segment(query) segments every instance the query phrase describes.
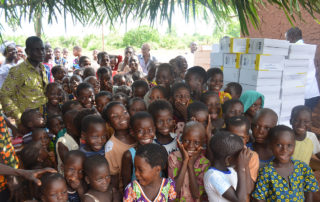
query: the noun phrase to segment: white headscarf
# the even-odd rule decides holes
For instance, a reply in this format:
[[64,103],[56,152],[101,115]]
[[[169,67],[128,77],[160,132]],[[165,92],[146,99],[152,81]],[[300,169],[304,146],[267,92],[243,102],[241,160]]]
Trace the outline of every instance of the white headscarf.
[[6,48],[11,45],[16,46],[15,42],[11,41],[7,41],[3,43],[0,47],[0,52],[4,55]]

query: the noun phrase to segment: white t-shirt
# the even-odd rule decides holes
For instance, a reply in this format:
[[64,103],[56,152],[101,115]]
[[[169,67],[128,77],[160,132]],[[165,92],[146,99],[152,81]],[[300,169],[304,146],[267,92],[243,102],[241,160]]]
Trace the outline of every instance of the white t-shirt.
[[222,196],[231,186],[236,190],[237,186],[237,182],[238,180],[236,171],[231,167],[228,167],[229,172],[228,170],[227,172],[218,170],[212,167],[210,167],[204,176],[204,184],[207,195],[210,202],[229,202]]
[[316,154],[320,152],[320,143],[318,139],[314,133],[309,131],[307,131],[307,133],[306,137],[310,139],[312,141],[313,145],[313,154]]
[[154,138],[153,143],[161,145],[165,148],[168,154],[168,155],[173,152],[178,150],[177,143],[177,135],[174,133],[170,133],[170,135],[173,139],[170,143],[166,144],[161,144],[157,141],[156,137]]

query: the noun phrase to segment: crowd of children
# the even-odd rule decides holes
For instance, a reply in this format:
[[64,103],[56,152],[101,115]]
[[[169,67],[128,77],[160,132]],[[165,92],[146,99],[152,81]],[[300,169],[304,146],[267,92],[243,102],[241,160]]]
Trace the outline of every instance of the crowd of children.
[[[187,201],[210,201],[214,202],[233,201],[313,201],[319,186],[312,169],[317,170],[320,166],[320,144],[315,134],[309,131],[311,123],[311,110],[304,106],[296,106],[292,111],[290,122],[293,128],[278,124],[278,116],[272,109],[264,108],[264,96],[258,92],[252,91],[243,92],[240,83],[228,83],[224,89],[223,72],[218,68],[205,69],[199,66],[188,67],[184,56],[177,56],[168,63],[154,64],[147,75],[140,71],[139,62],[131,46],[126,49],[125,64],[119,65],[119,57],[110,56],[105,52],[97,52],[98,69],[92,68],[89,57],[79,55],[81,47],[75,47],[74,52],[77,57],[70,72],[64,68],[66,61],[61,57],[53,59],[57,66],[48,66],[47,76],[51,83],[46,86],[45,95],[48,103],[38,109],[28,109],[21,115],[22,144],[14,144],[21,168],[29,170],[49,167],[56,169],[58,173],[46,173],[41,176],[41,186],[18,178],[18,182],[8,181],[12,201],[24,201],[33,200],[47,202],[60,201],[78,202],[127,201]],[[46,46],[46,66],[52,59],[52,47]],[[60,53],[60,48],[55,48],[54,54]]]

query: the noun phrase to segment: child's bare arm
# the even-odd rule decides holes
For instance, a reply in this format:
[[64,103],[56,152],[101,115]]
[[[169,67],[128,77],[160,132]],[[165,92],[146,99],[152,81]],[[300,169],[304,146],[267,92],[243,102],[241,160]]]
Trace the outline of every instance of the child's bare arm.
[[313,200],[313,192],[305,192],[304,194],[305,198],[305,202],[312,202]]
[[195,154],[193,154],[189,161],[188,166],[189,180],[190,184],[190,188],[191,194],[194,200],[195,199],[199,199],[200,197],[199,184],[198,184],[196,175],[194,171],[194,166],[195,162],[199,156],[202,151],[202,149],[203,148],[199,147]]
[[68,149],[63,143],[59,142],[58,145],[58,150],[57,148],[60,157],[62,161],[63,163],[64,161],[64,159],[65,155],[70,151]]
[[263,200],[253,199],[254,202],[266,202],[266,200]]
[[177,144],[179,148],[182,155],[183,161],[180,169],[178,170],[180,171],[178,175],[174,179],[176,183],[176,192],[179,193],[180,193],[182,185],[183,185],[184,180],[186,171],[187,171],[188,161],[189,163],[189,157],[187,152],[184,148],[182,144],[179,140],[177,140]]
[[132,161],[132,157],[130,151],[128,150],[123,154],[122,161],[122,166],[121,171],[122,181],[124,188],[131,182],[132,172],[134,164],[133,166]]

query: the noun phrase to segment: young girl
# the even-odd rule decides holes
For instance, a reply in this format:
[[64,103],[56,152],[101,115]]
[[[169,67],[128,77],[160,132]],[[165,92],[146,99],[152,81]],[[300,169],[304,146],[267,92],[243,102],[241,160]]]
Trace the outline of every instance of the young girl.
[[270,145],[274,156],[274,160],[265,165],[259,172],[259,175],[254,192],[252,193],[252,197],[260,201],[305,201],[309,202],[313,201],[313,193],[319,190],[318,182],[317,182],[311,169],[308,165],[303,162],[291,158],[295,148],[295,141],[294,132],[288,126],[280,125],[270,129],[269,134]]
[[56,66],[54,66],[51,71],[52,75],[54,79],[54,82],[62,84],[62,80],[66,74],[66,72],[64,68],[62,67],[64,66],[58,65]]
[[95,102],[94,91],[93,87],[89,84],[87,83],[81,83],[77,88],[76,93],[77,99],[81,104],[84,108],[90,108],[94,107]]
[[189,89],[185,83],[175,83],[172,87],[171,91],[172,93],[172,98],[171,96],[172,103],[174,110],[174,119],[176,122],[177,123],[182,122],[186,122],[187,120],[187,108],[191,100],[190,90]]
[[101,91],[105,91],[112,92],[112,72],[110,68],[104,67],[100,67],[97,71],[97,76],[100,83],[100,89]]
[[87,77],[84,81],[84,82],[89,84],[93,87],[94,91],[94,94],[98,94],[100,91],[100,83],[95,76],[91,76]]
[[123,154],[122,161],[121,175],[122,177],[123,185],[128,185],[131,181],[136,180],[135,170],[134,165],[134,161],[136,150],[141,146],[147,144],[152,143],[155,136],[155,129],[154,122],[151,115],[147,112],[138,112],[133,116],[131,118],[130,123],[131,129],[130,133],[134,136],[137,142],[137,146],[131,148]]
[[212,130],[218,130],[223,127],[224,123],[224,121],[222,117],[221,118],[222,113],[220,101],[219,96],[218,94],[212,91],[207,91],[201,95],[200,101],[206,104],[208,108],[210,117],[211,119]]
[[98,110],[101,115],[104,108],[112,99],[112,93],[111,93],[107,91],[100,91],[99,93],[95,95],[96,109]]
[[55,173],[46,173],[42,175],[41,180],[41,188],[40,186],[41,200],[43,202],[54,202],[52,201],[66,202],[68,201],[68,197],[67,188],[66,182],[61,174]]
[[205,90],[204,86],[207,79],[207,74],[203,67],[197,66],[195,66],[188,69],[186,74],[185,77],[185,82],[189,88],[191,93],[191,96],[193,100],[200,100],[201,93]]
[[89,189],[87,193],[84,194],[82,202],[115,202],[119,201],[120,202],[120,198],[121,198],[119,194],[115,189],[114,191],[110,185],[111,178],[108,163],[104,157],[99,155],[96,155],[89,157],[85,160],[84,165],[85,182],[89,185]]
[[76,91],[79,84],[83,82],[82,77],[78,75],[75,75],[74,73],[74,75],[70,77],[70,88],[71,94],[69,94],[69,99],[72,100],[76,97]]
[[261,93],[254,91],[246,91],[241,95],[240,100],[243,103],[244,107],[244,111],[245,115],[250,121],[251,123],[255,116],[256,112],[262,108],[263,108],[264,104],[264,97]]
[[223,71],[219,68],[211,68],[207,70],[208,81],[207,79],[208,92],[209,91],[213,91],[219,94],[220,102],[222,104],[226,101],[230,99],[232,99],[231,95],[228,93],[220,90],[222,89],[224,80],[223,75]]
[[168,169],[169,177],[175,179],[176,185],[176,191],[178,194],[177,198],[181,201],[202,201],[206,199],[205,194],[203,180],[204,173],[206,172],[209,167],[210,163],[208,159],[203,155],[202,150],[202,146],[204,142],[206,133],[205,129],[201,123],[191,121],[187,123],[184,128],[183,134],[181,138],[181,142],[178,140],[179,151],[175,151],[169,155],[168,164]]
[[168,101],[162,100],[156,100],[150,104],[148,108],[148,112],[152,115],[155,122],[156,130],[156,137],[153,142],[161,145],[164,146],[168,153],[169,154],[172,152],[177,150],[177,136],[174,132],[175,126],[175,122],[173,118],[173,110],[172,106]]
[[63,100],[64,96],[63,95],[63,90],[60,84],[56,83],[51,83],[47,85],[46,90],[46,94],[45,94],[48,100],[48,102],[43,106],[43,110],[42,112],[44,116],[45,119],[52,115],[61,115],[61,104]]
[[[240,137],[235,135],[228,132],[219,132],[211,138],[209,147],[212,152],[214,157],[211,161],[211,166],[204,176],[204,183],[206,192],[208,196],[210,202],[219,201],[246,201],[247,195],[246,172],[246,168],[252,155],[249,150],[245,149],[243,142]],[[237,166],[237,171],[234,170],[233,166]]]
[[130,116],[132,116],[136,113],[140,111],[145,111],[147,110],[145,102],[143,99],[136,97],[132,98],[131,98],[128,103],[128,109]]
[[175,185],[174,181],[170,178],[162,178],[160,175],[161,171],[165,168],[167,161],[168,156],[166,150],[162,146],[155,144],[147,144],[143,145],[137,150],[134,164],[135,166],[135,172],[137,180],[135,180],[128,185],[125,190],[124,194],[123,201],[127,202],[136,201],[171,201],[176,198]]

